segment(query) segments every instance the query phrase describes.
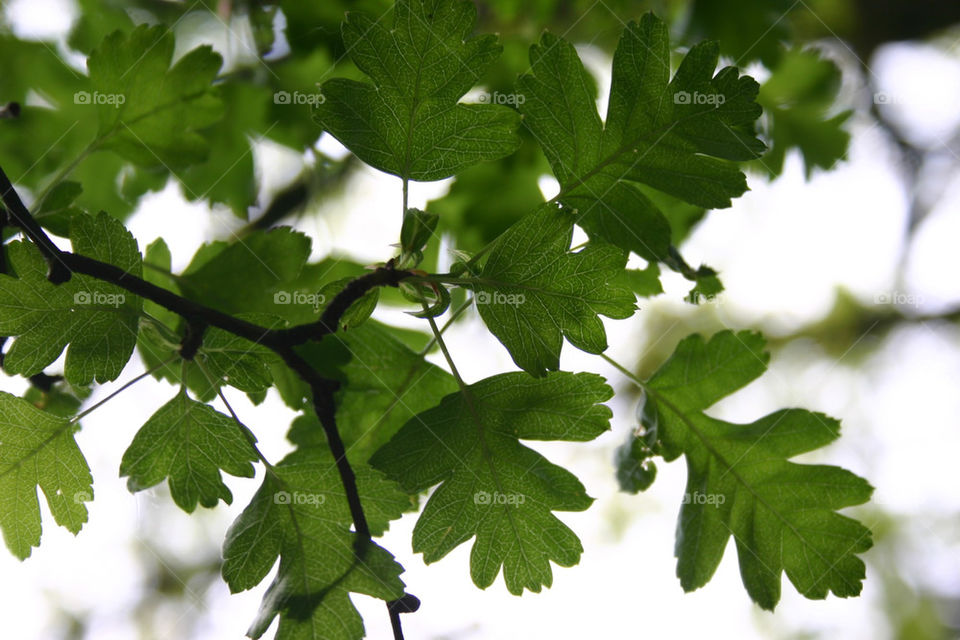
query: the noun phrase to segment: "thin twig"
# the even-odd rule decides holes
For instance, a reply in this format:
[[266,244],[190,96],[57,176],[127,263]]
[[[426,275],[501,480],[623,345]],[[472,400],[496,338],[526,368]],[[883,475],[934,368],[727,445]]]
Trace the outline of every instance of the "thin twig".
[[[356,533],[354,549],[357,559],[362,561],[373,541],[362,505],[354,472],[346,456],[344,445],[336,424],[334,392],[339,388],[339,382],[324,377],[295,350],[296,346],[335,332],[339,327],[343,315],[351,305],[372,289],[381,286],[396,286],[412,272],[394,269],[393,261],[349,283],[329,304],[317,322],[281,330],[269,329],[240,319],[180,296],[110,264],[78,254],[61,250],[53,243],[25,206],[4,172],[0,167],[0,193],[8,214],[7,224],[17,225],[40,251],[50,266],[48,278],[54,284],[65,283],[77,272],[115,285],[143,298],[150,300],[183,317],[191,328],[181,346],[181,355],[189,357],[202,345],[203,329],[213,326],[272,350],[310,387],[315,411],[323,428],[343,486]],[[387,603],[392,622],[396,612],[407,610],[395,603],[410,603],[411,595],[405,594],[403,598]],[[402,640],[402,631],[395,631],[395,638]]]

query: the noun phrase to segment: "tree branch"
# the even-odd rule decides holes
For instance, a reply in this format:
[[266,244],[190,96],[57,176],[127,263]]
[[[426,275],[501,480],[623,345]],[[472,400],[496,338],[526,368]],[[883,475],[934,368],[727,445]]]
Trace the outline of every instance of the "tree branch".
[[[353,470],[346,456],[346,450],[336,424],[334,394],[339,387],[339,382],[324,377],[295,351],[296,346],[335,332],[348,308],[372,289],[379,286],[397,286],[404,278],[412,276],[412,272],[395,269],[392,261],[370,273],[351,281],[327,306],[317,322],[279,330],[269,329],[240,319],[175,294],[108,263],[59,249],[32,216],[13,187],[4,171],[0,167],[0,191],[8,216],[0,224],[17,225],[38,248],[51,268],[47,278],[55,284],[67,282],[75,272],[115,285],[177,313],[187,321],[188,329],[181,345],[181,357],[191,360],[202,344],[204,331],[210,325],[271,349],[310,387],[315,411],[323,428],[345,492],[356,535],[354,549],[357,559],[362,561],[372,540]],[[403,598],[387,603],[395,638],[403,640],[397,613],[415,610],[420,604],[415,597],[405,593]]]

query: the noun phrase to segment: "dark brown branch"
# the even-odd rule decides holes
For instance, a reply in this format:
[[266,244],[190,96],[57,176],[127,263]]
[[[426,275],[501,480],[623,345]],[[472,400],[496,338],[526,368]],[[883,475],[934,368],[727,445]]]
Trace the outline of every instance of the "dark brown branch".
[[[395,269],[392,262],[351,282],[330,302],[317,322],[288,329],[272,330],[240,319],[180,296],[146,281],[113,265],[85,256],[60,250],[50,239],[28,211],[3,170],[0,167],[0,190],[8,215],[6,224],[18,226],[39,249],[49,265],[48,279],[55,284],[67,282],[74,273],[81,273],[115,285],[169,309],[187,320],[187,330],[181,349],[181,356],[190,360],[202,344],[203,333],[208,326],[213,326],[271,349],[310,387],[315,411],[323,428],[343,486],[356,533],[355,553],[359,561],[363,559],[372,540],[353,470],[346,456],[346,450],[336,424],[334,394],[340,385],[337,381],[325,378],[295,351],[295,347],[310,340],[317,340],[336,331],[344,314],[350,306],[372,289],[379,286],[396,286],[413,273]],[[387,604],[396,639],[403,640],[396,615],[417,599],[406,594],[402,599]],[[393,603],[407,603],[403,607]]]
[[402,280],[415,274],[408,271],[394,269],[392,259],[387,265],[353,280],[330,301],[317,322],[276,331],[278,338],[285,343],[301,344],[310,340],[318,340],[337,331],[341,318],[350,307],[372,289],[382,286],[398,286]]

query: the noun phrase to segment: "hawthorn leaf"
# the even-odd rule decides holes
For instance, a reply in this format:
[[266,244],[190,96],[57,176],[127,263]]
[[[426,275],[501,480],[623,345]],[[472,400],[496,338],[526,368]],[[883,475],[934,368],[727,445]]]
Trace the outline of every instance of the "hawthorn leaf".
[[[363,621],[348,596],[353,591],[389,601],[403,596],[404,586],[399,576],[403,569],[387,551],[371,542],[361,562],[355,555],[350,511],[332,456],[318,447],[298,450],[274,466],[251,501],[229,529],[223,548],[222,576],[234,593],[252,588],[264,579],[279,556],[280,564],[275,578],[265,594],[260,611],[247,633],[252,638],[260,638],[276,616],[281,616],[276,639],[327,638],[339,640],[357,640],[364,635]],[[365,465],[354,465],[360,494],[371,531],[375,535],[383,534],[389,522],[411,507],[410,498],[378,472]]]
[[414,208],[410,208],[405,211],[400,237],[400,245],[403,253],[415,253],[423,250],[431,238],[435,237],[439,217],[435,214]]
[[326,81],[321,89],[324,100],[314,108],[314,117],[319,124],[366,163],[385,172],[416,181],[433,181],[448,177],[478,162],[504,157],[517,149],[521,141],[516,132],[521,118],[517,112],[503,105],[457,103],[460,98],[471,89],[503,50],[495,35],[472,35],[476,20],[476,8],[470,0],[398,0],[394,5],[391,27],[386,19],[375,20],[360,13],[349,12],[342,28],[344,46],[357,66],[372,80],[372,84],[341,78]]
[[1,102],[16,101],[21,107],[18,118],[3,119],[0,129],[0,148],[4,170],[16,183],[36,194],[47,186],[52,175],[76,158],[96,135],[96,117],[88,106],[77,104],[74,98],[76,92],[89,88],[86,81],[48,42],[24,40],[16,37],[9,28],[0,33],[0,56],[5,66],[0,82]]
[[[137,340],[138,322],[142,306],[141,299],[117,286],[80,274],[74,274],[68,282],[56,286],[47,280],[48,264],[33,244],[13,241],[6,246],[11,264],[17,276],[0,274],[0,335],[18,336],[5,356],[3,364],[6,371],[27,376],[34,375],[56,360],[68,344],[64,375],[73,386],[85,386],[94,381],[101,383],[116,379],[130,358]],[[141,258],[136,241],[120,222],[102,211],[98,216],[80,215],[73,217],[70,234],[74,251],[116,266],[135,276],[141,276]]]
[[22,560],[30,556],[33,547],[39,546],[41,535],[41,517],[37,494],[38,487],[44,492],[51,513],[58,524],[77,534],[89,516],[84,503],[93,500],[92,479],[88,465],[74,438],[74,433],[79,427],[64,417],[39,409],[29,402],[5,392],[0,392],[0,525],[6,545],[15,556]]
[[[248,393],[256,393],[263,392],[272,385],[271,362],[277,359],[274,353],[262,345],[257,344],[218,328],[209,328],[204,335],[203,343],[196,357],[216,379],[218,387],[220,382],[227,384]],[[242,319],[256,320],[248,316]]]
[[579,252],[570,252],[575,216],[553,204],[547,204],[516,223],[502,235],[482,267],[475,285],[477,308],[488,328],[505,346],[518,366],[535,376],[541,376],[548,370],[557,370],[564,337],[577,348],[592,353],[602,353],[607,347],[606,334],[599,315],[620,319],[631,317],[635,310],[635,296],[621,277],[627,260],[625,251],[601,242],[592,242]]
[[[147,367],[154,371],[155,377],[184,385],[202,401],[207,402],[213,399],[223,385],[229,385],[248,393],[262,393],[272,385],[271,367],[277,358],[269,349],[216,327],[210,327],[205,331],[202,344],[193,360],[185,361],[179,358],[179,347],[186,324],[180,316],[150,301],[145,301],[143,308],[152,321],[146,323],[140,333],[139,350]],[[303,245],[297,237],[277,234],[278,248],[267,250],[272,244],[260,242],[257,235],[251,246],[234,245],[246,252],[255,249],[263,251],[263,262],[256,261],[256,256],[239,258],[234,250],[223,249],[215,257],[226,264],[211,266],[210,275],[193,282],[189,277],[171,275],[171,253],[162,238],[150,243],[145,254],[145,280],[179,295],[181,291],[179,283],[187,283],[200,299],[207,290],[223,294],[226,303],[244,297],[234,295],[240,286],[238,277],[244,272],[232,274],[228,271],[231,264],[240,268],[256,263],[261,269],[251,272],[250,287],[257,287],[257,276],[263,276],[263,288],[272,277],[266,270],[289,275],[298,269],[297,264],[284,265],[284,250],[289,247],[299,247]],[[284,326],[283,321],[274,314],[234,312],[236,317],[269,328]],[[223,292],[217,292],[216,282],[219,277]],[[244,288],[247,293],[252,293],[251,288]]]
[[401,258],[398,263],[405,268],[418,266],[423,259],[423,251],[432,238],[437,237],[436,230],[439,219],[437,214],[410,207],[405,211],[400,237]]
[[212,84],[222,64],[222,58],[209,46],[198,47],[187,53],[170,67],[174,51],[174,36],[166,26],[140,25],[127,34],[119,30],[106,37],[90,55],[88,65],[93,91],[86,94],[86,102],[97,105],[99,127],[96,145],[100,148],[113,150],[134,163],[145,166],[180,167],[201,161],[208,155],[209,145],[198,131],[218,121],[223,115],[223,104]]
[[129,30],[133,28],[133,21],[127,12],[122,8],[109,0],[78,0],[79,16],[71,28],[68,38],[67,43],[71,48],[88,55],[102,42],[103,38],[117,30]]
[[659,207],[636,186],[642,183],[697,206],[722,209],[747,190],[746,178],[734,162],[757,158],[765,147],[754,135],[754,122],[762,112],[756,101],[758,83],[729,66],[713,75],[719,57],[716,43],[704,42],[692,47],[670,80],[670,46],[667,25],[652,14],[646,14],[639,23],[630,21],[623,33],[613,59],[612,78],[606,121],[602,122],[597,112],[590,78],[571,43],[548,32],[530,49],[530,72],[518,78],[518,90],[525,98],[520,107],[525,123],[543,150],[562,188],[557,200],[579,211],[578,223],[589,233],[650,260],[664,261],[670,245],[670,226]]
[[724,288],[723,284],[715,274],[704,274],[697,279],[696,284],[684,299],[691,304],[700,304],[700,303],[714,300],[723,292]]
[[658,435],[653,449],[669,461],[684,455],[689,474],[678,523],[675,553],[678,559],[677,573],[685,592],[704,586],[715,572],[731,534],[735,538],[742,580],[749,596],[763,608],[772,610],[779,600],[783,571],[801,594],[810,599],[824,599],[830,591],[841,598],[860,594],[866,566],[858,556],[872,546],[871,531],[857,521],[837,513],[837,509],[865,503],[873,492],[869,482],[838,466],[790,463],[789,458],[824,447],[839,436],[839,422],[824,415],[801,409],[782,409],[748,424],[735,424],[710,417],[703,412],[714,403],[757,378],[765,371],[768,358],[763,337],[758,333],[722,331],[707,341],[697,334],[682,340],[671,357],[644,385],[649,409],[644,408],[644,426]]
[[553,583],[550,562],[567,567],[578,563],[582,549],[579,539],[552,511],[584,511],[593,502],[578,479],[570,472],[549,462],[537,452],[521,444],[519,440],[558,440],[581,442],[592,440],[609,428],[610,410],[601,404],[613,395],[601,376],[585,373],[554,372],[535,379],[520,371],[493,376],[445,397],[440,404],[411,418],[384,447],[375,453],[370,461],[412,494],[440,485],[429,499],[413,531],[413,550],[424,554],[424,562],[433,563],[470,538],[477,537],[471,552],[471,578],[482,589],[494,583],[502,565],[506,587],[517,596],[525,589],[537,592]]
[[240,477],[253,477],[255,472],[252,463],[257,457],[252,444],[255,440],[252,434],[231,418],[218,412],[208,405],[191,399],[182,387],[177,395],[152,415],[138,432],[124,454],[120,466],[120,475],[128,478],[128,488],[133,493],[153,486],[167,479],[174,502],[186,512],[193,512],[198,503],[207,508],[215,507],[220,499],[229,505],[232,501],[232,493],[222,480],[221,471]]

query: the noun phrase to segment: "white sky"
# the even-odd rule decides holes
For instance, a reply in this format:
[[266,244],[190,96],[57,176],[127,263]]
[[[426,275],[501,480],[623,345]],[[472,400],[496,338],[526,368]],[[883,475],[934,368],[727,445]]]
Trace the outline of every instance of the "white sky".
[[[614,431],[587,445],[536,444],[536,448],[577,474],[597,501],[588,512],[560,515],[581,537],[585,550],[579,567],[554,569],[554,586],[540,594],[511,597],[500,580],[484,592],[472,586],[468,572],[469,542],[429,568],[409,548],[415,514],[396,522],[383,542],[406,568],[403,579],[424,604],[420,611],[403,619],[408,638],[580,638],[703,637],[722,628],[725,637],[770,638],[807,630],[851,639],[888,637],[875,570],[900,572],[911,587],[960,594],[960,557],[957,532],[938,525],[960,511],[958,465],[960,400],[954,388],[960,376],[960,330],[928,323],[898,330],[866,355],[856,351],[837,361],[809,342],[796,342],[775,355],[768,375],[711,410],[712,415],[745,422],[783,406],[807,406],[844,419],[844,436],[815,459],[848,467],[876,485],[876,502],[903,522],[897,567],[869,566],[863,596],[849,600],[806,601],[784,580],[782,603],[773,616],[751,605],[739,579],[734,549],[729,547],[715,578],[699,592],[683,595],[675,575],[672,554],[675,520],[686,472],[683,463],[659,464],[659,479],[647,494],[630,496],[617,492],[611,458],[633,423],[633,407],[614,398]],[[772,184],[751,176],[751,191],[728,210],[711,213],[683,249],[691,263],[705,262],[719,269],[728,290],[717,303],[696,309],[679,301],[690,285],[668,273],[665,280],[669,295],[641,303],[642,311],[629,321],[607,322],[612,357],[627,364],[675,339],[663,318],[684,317],[700,327],[757,325],[774,334],[787,333],[824,316],[841,286],[866,305],[885,297],[909,301],[909,311],[933,313],[960,302],[958,235],[960,190],[956,176],[947,176],[943,198],[915,235],[903,283],[895,281],[908,205],[892,152],[878,130],[861,118],[855,119],[849,161],[806,182],[799,157],[789,156],[782,177]],[[87,525],[76,538],[54,524],[43,502],[43,543],[24,564],[0,552],[0,600],[6,636],[21,639],[53,637],[55,609],[91,613],[91,637],[108,640],[134,637],[136,626],[131,613],[143,575],[138,554],[190,559],[217,552],[227,528],[260,483],[228,477],[235,503],[187,516],[171,503],[163,486],[131,496],[117,472],[123,450],[146,419],[176,391],[172,386],[150,380],[142,382],[85,419],[78,441],[93,470],[96,496]],[[901,44],[883,49],[872,66],[878,88],[894,97],[890,105],[913,139],[950,154],[943,141],[956,134],[960,113],[960,59],[933,47]],[[399,181],[365,169],[352,178],[346,198],[300,226],[314,238],[315,258],[337,247],[362,261],[384,260],[399,233]],[[183,268],[201,241],[227,237],[238,222],[231,214],[184,202],[172,184],[163,193],[150,195],[128,225],[142,247],[174,227],[183,231],[168,239],[176,268]],[[197,634],[181,627],[182,608],[165,610],[153,629],[157,639],[242,637],[269,580],[258,589],[232,596],[221,581],[193,601],[202,611],[202,628]],[[514,367],[509,357],[472,313],[448,334],[448,344],[467,382]],[[261,407],[252,407],[239,393],[228,393],[243,421],[254,429],[268,458],[279,459],[289,448],[282,435],[292,415],[272,393]],[[7,10],[23,33],[63,34],[74,15],[64,1],[10,1]],[[300,156],[270,146],[259,149],[256,163],[273,189],[299,168]],[[599,371],[619,390],[626,382],[601,360],[565,346],[563,369]],[[371,638],[389,637],[382,603],[357,596]],[[413,186],[411,206],[420,206],[448,188],[445,182]],[[144,370],[136,356],[115,384],[96,390],[93,401]],[[23,380],[3,377],[1,388],[21,393]],[[586,50],[591,68],[607,66],[601,54]],[[220,41],[242,58],[242,46]],[[871,512],[858,511],[869,526]]]

